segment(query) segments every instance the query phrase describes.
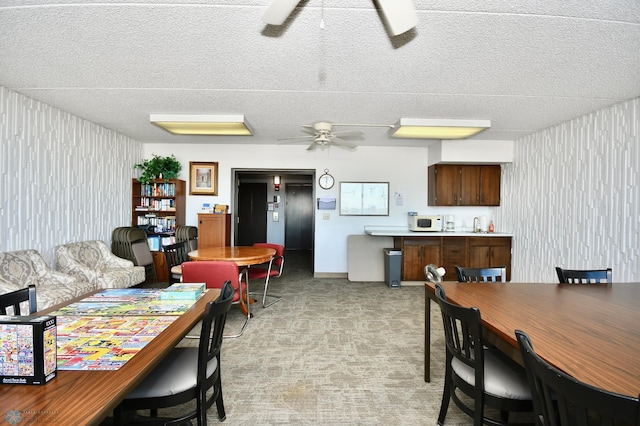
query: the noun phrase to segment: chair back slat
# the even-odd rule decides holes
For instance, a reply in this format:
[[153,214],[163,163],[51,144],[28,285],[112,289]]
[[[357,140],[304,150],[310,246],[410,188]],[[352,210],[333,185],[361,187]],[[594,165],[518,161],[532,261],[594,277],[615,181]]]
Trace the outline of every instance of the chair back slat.
[[527,334],[519,329],[515,332],[525,366],[533,399],[534,411],[538,420],[537,424],[547,426],[564,426],[573,425],[584,426],[595,424],[595,419],[602,425],[640,425],[640,402],[637,398],[616,394],[584,383],[555,368],[540,357],[534,350]]
[[597,283],[612,283],[612,268],[605,269],[585,270],[573,270],[556,267],[556,272],[558,277],[559,283],[586,284]]
[[456,265],[455,267],[457,278],[459,282],[506,282],[506,266],[491,267],[483,268],[461,267]]
[[[28,287],[8,293],[0,295],[0,315],[13,315],[17,316],[22,315],[31,315],[37,311],[36,287],[30,284]],[[27,302],[28,308],[28,312],[23,313],[20,306],[23,302]],[[12,310],[8,310],[9,307]]]

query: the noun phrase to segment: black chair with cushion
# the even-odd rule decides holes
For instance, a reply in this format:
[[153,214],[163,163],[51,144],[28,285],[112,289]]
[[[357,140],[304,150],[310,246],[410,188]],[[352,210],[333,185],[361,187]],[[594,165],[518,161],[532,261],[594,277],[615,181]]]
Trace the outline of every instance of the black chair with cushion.
[[[509,412],[531,412],[533,408],[525,370],[511,360],[487,349],[483,340],[480,310],[473,307],[468,308],[455,305],[447,301],[444,289],[437,283],[435,293],[437,302],[440,307],[443,322],[446,348],[445,379],[441,406],[438,421],[439,426],[444,423],[451,398],[461,410],[473,418],[473,425],[478,426],[483,424],[502,425],[508,424]],[[500,419],[485,416],[485,405],[500,410]],[[468,400],[460,395],[458,391],[470,398],[472,402],[464,403]]]
[[640,425],[640,406],[639,399],[610,392],[579,381],[571,376],[555,368],[540,357],[534,350],[527,333],[516,329],[516,336],[525,366],[531,389],[537,425],[552,426],[578,425],[578,426],[595,424],[604,425]]
[[181,264],[189,260],[188,253],[189,250],[188,241],[183,241],[177,243],[163,246],[163,250],[165,255],[165,260],[168,268],[169,284],[177,283],[181,281],[182,273]]
[[[22,289],[0,295],[0,315],[13,315],[17,316],[22,315],[30,315],[37,312],[36,286],[30,285],[26,288]],[[19,306],[24,303],[27,303],[29,312],[22,313],[21,306]],[[8,311],[7,308],[11,308]]]
[[588,284],[593,283],[612,283],[612,268],[596,270],[575,270],[563,269],[559,267],[556,267],[557,275],[560,283]]
[[[224,421],[226,417],[222,394],[220,368],[220,351],[223,339],[223,332],[228,312],[234,297],[234,289],[227,281],[222,287],[219,298],[214,302],[207,303],[202,321],[199,343],[199,347],[175,347],[119,405],[114,412],[114,425],[124,425],[126,412],[151,409],[151,419],[141,416],[134,416],[134,422],[144,422],[148,420],[158,420],[160,424],[182,424],[195,417],[199,426],[207,426],[207,409],[216,403],[219,421]],[[195,399],[195,409],[177,418],[167,419],[157,417],[159,409],[184,404]],[[206,396],[209,390],[211,396]]]
[[457,278],[459,282],[506,282],[506,266],[482,268],[461,267],[456,265],[455,267]]

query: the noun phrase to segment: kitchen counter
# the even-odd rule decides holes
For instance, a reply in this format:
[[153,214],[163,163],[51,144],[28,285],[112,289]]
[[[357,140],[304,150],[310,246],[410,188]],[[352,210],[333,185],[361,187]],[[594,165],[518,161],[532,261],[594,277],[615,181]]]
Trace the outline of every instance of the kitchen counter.
[[395,227],[365,226],[364,230],[367,235],[385,237],[432,237],[443,236],[454,237],[458,236],[463,237],[513,237],[513,233],[500,233],[496,232],[492,233],[457,232],[456,231],[448,232],[436,232],[410,231],[407,227],[397,226]]

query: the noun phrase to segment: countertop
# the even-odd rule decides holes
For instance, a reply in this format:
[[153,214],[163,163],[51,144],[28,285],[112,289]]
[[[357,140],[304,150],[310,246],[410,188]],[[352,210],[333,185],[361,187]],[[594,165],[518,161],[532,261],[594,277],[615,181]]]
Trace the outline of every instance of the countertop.
[[490,233],[460,232],[455,231],[447,232],[435,232],[411,231],[406,227],[398,226],[394,227],[392,226],[388,227],[374,226],[365,226],[364,230],[367,235],[375,236],[396,237],[431,237],[444,236],[453,237],[457,236],[468,237],[513,237],[513,234],[509,233],[502,233],[498,232]]

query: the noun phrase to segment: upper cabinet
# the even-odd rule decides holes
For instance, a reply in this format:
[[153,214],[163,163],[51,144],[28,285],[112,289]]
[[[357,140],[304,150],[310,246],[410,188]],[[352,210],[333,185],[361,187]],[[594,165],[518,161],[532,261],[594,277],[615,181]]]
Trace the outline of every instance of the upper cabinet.
[[428,167],[428,205],[433,206],[500,206],[500,183],[501,169],[500,165],[471,165],[449,164],[436,164]]

